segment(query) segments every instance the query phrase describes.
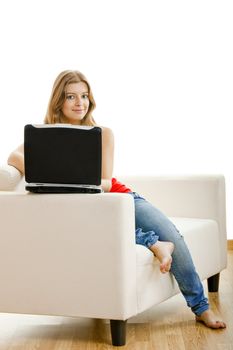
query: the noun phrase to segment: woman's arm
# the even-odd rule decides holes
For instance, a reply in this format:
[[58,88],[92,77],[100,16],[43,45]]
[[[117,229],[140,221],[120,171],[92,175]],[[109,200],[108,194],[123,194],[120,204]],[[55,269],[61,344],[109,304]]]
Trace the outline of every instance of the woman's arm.
[[7,160],[8,165],[14,166],[16,168],[24,175],[24,146],[22,143],[17,149],[12,152],[8,158],[8,162]]
[[113,165],[114,157],[114,136],[112,131],[110,128],[102,127],[102,174],[101,179],[102,177],[101,183],[102,189],[103,187],[104,192],[109,192],[110,188],[111,190],[112,182]]

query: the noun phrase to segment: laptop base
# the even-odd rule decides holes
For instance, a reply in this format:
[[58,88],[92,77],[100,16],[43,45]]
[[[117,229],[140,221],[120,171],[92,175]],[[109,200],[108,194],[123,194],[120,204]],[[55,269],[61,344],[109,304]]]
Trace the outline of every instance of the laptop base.
[[83,193],[87,193],[91,194],[98,193],[102,193],[103,191],[101,187],[99,186],[83,186],[61,185],[50,185],[40,184],[34,185],[36,184],[27,184],[25,187],[26,190],[33,193]]

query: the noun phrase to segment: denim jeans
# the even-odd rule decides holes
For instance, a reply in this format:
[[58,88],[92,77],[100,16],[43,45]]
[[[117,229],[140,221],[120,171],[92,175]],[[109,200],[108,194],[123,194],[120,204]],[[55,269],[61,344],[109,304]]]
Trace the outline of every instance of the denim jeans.
[[189,251],[183,237],[172,222],[160,211],[145,199],[135,192],[129,192],[129,194],[133,196],[135,204],[136,244],[140,244],[145,246],[148,248],[159,240],[162,241],[172,241],[175,247],[172,256],[171,272],[174,276],[185,299],[187,304],[196,315],[199,315],[203,312],[209,309],[208,299],[205,297],[203,287],[194,265]]

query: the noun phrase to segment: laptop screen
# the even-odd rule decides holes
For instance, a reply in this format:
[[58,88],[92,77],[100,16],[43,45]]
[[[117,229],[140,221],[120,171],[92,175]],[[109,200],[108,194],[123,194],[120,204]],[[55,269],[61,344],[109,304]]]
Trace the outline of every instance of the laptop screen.
[[24,133],[25,174],[25,178],[28,183],[51,183],[68,184],[95,185],[99,186],[101,183],[101,168],[102,144],[101,127],[76,126],[67,124],[54,124],[32,125],[30,124],[25,126]]

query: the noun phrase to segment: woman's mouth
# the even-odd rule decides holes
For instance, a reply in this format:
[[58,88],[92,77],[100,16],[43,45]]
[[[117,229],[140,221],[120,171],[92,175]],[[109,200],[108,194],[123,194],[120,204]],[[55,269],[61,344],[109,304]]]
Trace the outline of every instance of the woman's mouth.
[[73,109],[74,113],[75,112],[81,113],[84,112],[84,109]]

